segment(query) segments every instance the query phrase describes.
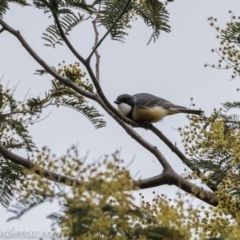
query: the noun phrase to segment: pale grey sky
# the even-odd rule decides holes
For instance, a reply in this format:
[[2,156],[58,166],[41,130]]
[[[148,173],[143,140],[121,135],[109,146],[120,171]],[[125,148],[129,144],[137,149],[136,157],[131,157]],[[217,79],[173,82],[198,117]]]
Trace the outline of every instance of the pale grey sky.
[[[100,77],[103,90],[112,103],[122,92],[132,94],[142,92],[151,93],[166,99],[176,104],[188,107],[190,103],[190,98],[193,97],[197,108],[204,110],[206,115],[210,114],[214,107],[219,108],[222,102],[240,99],[236,89],[239,85],[238,80],[230,81],[231,72],[203,67],[206,62],[215,63],[218,59],[217,55],[211,53],[210,49],[218,45],[215,30],[209,26],[207,18],[211,16],[218,18],[218,25],[223,26],[230,19],[229,10],[233,10],[235,14],[239,15],[240,4],[239,0],[213,0],[209,1],[195,0],[176,0],[168,6],[170,14],[171,33],[162,32],[158,41],[147,46],[151,31],[139,20],[133,23],[133,27],[124,44],[108,39],[101,45],[99,52],[101,56],[100,71]],[[65,108],[57,109],[46,109],[45,114],[52,112],[47,119],[35,125],[30,129],[35,141],[39,147],[47,145],[58,155],[64,154],[66,149],[73,144],[79,143],[79,153],[83,156],[89,151],[89,162],[105,154],[111,154],[117,149],[121,149],[121,156],[128,163],[135,155],[135,159],[130,168],[133,174],[140,172],[139,176],[145,178],[159,174],[162,168],[154,157],[130,137],[126,133],[121,127],[100,108],[107,123],[107,127],[96,130],[84,116],[70,109]],[[15,38],[5,31],[0,36],[0,76],[4,75],[3,82],[11,81],[11,86],[20,83],[15,96],[22,99],[29,88],[32,96],[42,94],[49,88],[50,76],[39,77],[33,74],[36,69],[41,69]],[[52,19],[33,8],[24,8],[11,5],[11,9],[4,18],[7,23],[14,28],[19,30],[29,43],[44,60],[51,66],[55,66],[64,59],[68,64],[77,61],[66,47],[58,46],[54,49],[43,46],[42,33]],[[5,219],[11,216],[5,209],[1,208],[0,227],[5,228],[12,226],[16,228],[48,228],[51,222],[45,219],[46,215],[57,209],[56,203],[36,209],[22,217],[21,221],[12,221],[6,224]],[[91,23],[85,23],[73,31],[70,38],[81,54],[86,57],[90,52],[94,39],[94,34]],[[188,121],[184,114],[167,117],[155,125],[182,150],[179,134],[173,128],[186,125]],[[178,158],[162,143],[151,133],[142,129],[136,130],[151,143],[158,147],[177,171],[181,173],[184,166]],[[177,187],[163,186],[143,191],[149,199],[153,190],[173,196],[177,191]],[[199,200],[194,200],[194,204],[199,204]]]

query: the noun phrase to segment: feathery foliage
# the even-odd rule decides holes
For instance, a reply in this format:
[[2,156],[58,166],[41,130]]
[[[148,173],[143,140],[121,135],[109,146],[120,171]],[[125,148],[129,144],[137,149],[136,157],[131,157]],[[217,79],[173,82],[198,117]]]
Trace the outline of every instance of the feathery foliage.
[[231,14],[231,20],[227,24],[226,28],[224,29],[219,28],[221,27],[216,26],[216,23],[217,19],[212,17],[209,18],[210,24],[218,33],[217,38],[220,39],[220,47],[213,49],[212,48],[212,52],[216,52],[220,58],[217,65],[213,64],[205,64],[205,66],[208,66],[219,69],[232,69],[232,72],[231,79],[233,79],[240,75],[240,17],[236,17],[231,11],[228,12]]
[[[60,1],[54,0],[34,0],[33,2],[35,7],[44,10],[44,13],[51,13],[56,15],[62,28],[65,35],[69,35],[69,34],[72,29],[83,21],[87,19],[93,14],[95,10],[93,6],[88,4],[83,0],[64,0]],[[47,28],[45,34],[44,32],[42,38],[48,42],[45,46],[49,46],[54,47],[58,44],[62,45],[63,41],[61,37],[58,29],[56,23],[51,25]],[[83,14],[81,12],[86,12],[89,16],[85,19]],[[80,10],[80,12],[72,11],[73,9]]]
[[[239,171],[240,165],[237,164],[233,166],[234,157],[233,154],[234,147],[239,137],[240,122],[236,116],[228,116],[221,111],[216,111],[209,117],[203,117],[199,118],[191,115],[190,121],[190,125],[181,130],[181,136],[182,134],[186,153],[191,159],[190,160],[195,167],[200,170],[205,174],[209,176],[207,179],[201,179],[208,185],[212,187],[210,188],[217,190],[220,185],[230,169],[236,169],[233,171]],[[229,110],[229,103],[225,103],[227,104]]]
[[[170,27],[168,24],[168,13],[161,1],[155,0],[138,1],[120,0],[116,1],[102,0],[98,0],[93,4],[101,4],[101,8],[98,19],[99,23],[105,27],[109,30],[111,29],[110,34],[113,40],[123,41],[125,36],[128,35],[126,29],[131,27],[131,23],[135,18],[140,17],[143,19],[145,24],[153,29],[153,32],[150,41],[152,39],[156,40],[160,34],[160,31],[170,32]],[[122,15],[119,21],[117,21],[120,15]],[[115,23],[114,27],[112,29],[113,23]]]
[[25,148],[29,151],[33,151],[35,146],[29,133],[27,127],[29,124],[33,124],[37,119],[38,117],[35,112],[30,111],[26,109],[26,105],[22,102],[18,102],[14,99],[13,95],[15,88],[11,89],[3,89],[3,85],[0,85],[0,141],[6,148],[15,149]]
[[[38,164],[46,164],[46,161],[52,161],[51,167],[87,183],[80,186],[75,186],[71,188],[71,194],[69,194],[69,188],[53,191],[52,184],[38,176],[31,178],[31,171],[27,172],[28,180],[22,183],[22,187],[26,190],[18,203],[13,205],[9,210],[15,215],[8,220],[13,220],[24,216],[32,207],[36,207],[44,201],[58,199],[62,205],[62,209],[61,213],[53,213],[48,216],[53,222],[53,227],[61,228],[62,235],[67,239],[99,239],[99,237],[106,239],[142,239],[140,238],[155,239],[188,240],[190,236],[189,226],[184,224],[183,216],[185,209],[182,203],[179,202],[181,210],[171,207],[167,198],[163,196],[156,195],[152,204],[144,201],[143,195],[140,206],[134,205],[132,193],[128,191],[136,188],[131,178],[130,174],[122,165],[118,151],[111,156],[107,156],[95,163],[88,165],[80,158],[76,148],[69,149],[67,155],[61,157],[53,160],[48,149],[46,149],[38,156]],[[196,223],[197,211],[193,211],[190,216],[192,223]],[[171,217],[175,217],[177,222],[173,223]]]
[[[93,17],[97,19],[98,23],[106,28],[110,33],[112,40],[124,41],[124,37],[128,34],[127,29],[131,27],[131,23],[135,18],[139,17],[143,19],[145,24],[153,29],[153,32],[149,41],[150,42],[153,38],[154,42],[159,36],[161,31],[170,32],[170,27],[168,24],[168,13],[163,3],[157,0],[136,1],[126,0],[111,1],[107,0],[96,0],[90,5],[84,1],[76,0],[67,0],[63,1],[51,0],[47,1],[38,0],[34,0],[34,4],[38,9],[43,9],[46,14],[50,12],[57,17],[65,35],[69,35],[72,29],[83,21]],[[58,44],[62,45],[63,41],[60,35],[56,22],[55,24],[49,26],[43,34],[43,39],[47,41],[45,45],[54,47]],[[80,12],[72,11],[75,9]],[[85,15],[81,14],[83,11]]]
[[38,165],[48,165],[51,160],[51,168],[84,182],[82,185],[76,185],[72,187],[61,187],[54,189],[51,182],[33,174],[31,171],[25,171],[28,177],[27,181],[22,182],[22,188],[26,189],[22,195],[19,202],[10,207],[10,211],[15,215],[8,220],[17,219],[21,217],[34,207],[39,206],[42,202],[58,200],[61,206],[61,211],[49,214],[47,217],[53,221],[52,229],[61,229],[61,236],[67,239],[85,240],[92,239],[121,239],[184,240],[188,240],[194,237],[198,239],[204,240],[221,235],[224,240],[236,239],[240,231],[236,222],[228,216],[215,213],[213,209],[209,209],[202,206],[200,212],[199,207],[195,210],[191,205],[185,204],[182,199],[183,195],[179,194],[179,198],[174,200],[168,198],[163,194],[159,195],[153,192],[154,196],[152,202],[146,201],[141,193],[139,194],[141,199],[140,203],[135,204],[132,190],[136,188],[130,174],[123,165],[118,152],[110,156],[106,156],[96,162],[91,164],[87,164],[84,159],[79,158],[79,154],[76,148],[72,147],[68,151],[66,155],[59,158],[53,157],[49,149],[45,148],[38,156]]
[[40,9],[44,10],[44,13],[48,13],[50,12],[58,14],[71,13],[73,13],[74,12],[70,9],[76,9],[84,12],[90,14],[94,13],[95,10],[93,5],[91,4],[87,4],[85,0],[63,0],[59,1],[55,0],[34,0],[33,2],[34,6]]
[[155,42],[159,36],[161,31],[170,32],[170,27],[168,24],[168,13],[163,3],[157,0],[150,0],[148,1],[143,1],[143,3],[142,4],[138,4],[136,0],[134,3],[134,12],[136,12],[144,21],[147,26],[152,28],[153,32],[150,38],[149,43],[153,39]]
[[[80,13],[76,14],[71,14],[66,14],[62,17],[59,20],[60,23],[63,29],[65,35],[68,35],[71,30],[80,23],[84,20],[84,15],[80,15]],[[51,25],[47,28],[45,33],[43,33],[43,37],[41,37],[49,43],[47,44],[44,45],[46,46],[55,47],[57,43],[58,44],[63,45],[63,40],[60,35],[59,31],[56,24],[52,25]]]
[[18,185],[20,181],[24,181],[25,179],[25,175],[23,172],[23,168],[19,166],[16,164],[4,159],[3,157],[0,157],[0,202],[2,206],[7,208],[15,196],[17,183]]
[[38,195],[32,194],[30,198],[26,199],[23,198],[19,200],[16,204],[12,204],[8,210],[10,212],[16,215],[8,219],[8,221],[9,221],[13,220],[18,219],[29,211],[33,208],[39,205],[45,201],[46,201],[46,197],[43,197]]
[[[181,130],[186,153],[191,159],[193,165],[202,172],[200,180],[213,190],[218,198],[219,202],[218,206],[213,210],[214,214],[227,215],[231,221],[235,221],[239,224],[240,204],[240,193],[239,189],[240,179],[240,157],[239,153],[240,131],[240,123],[238,115],[232,115],[228,116],[227,113],[231,108],[240,106],[239,102],[228,103],[228,102],[223,105],[225,111],[222,110],[216,111],[209,117],[202,117],[190,116],[190,125]],[[229,224],[229,220],[225,221],[219,216],[214,220],[213,224],[217,224],[223,228],[222,234],[225,235],[225,226]],[[212,237],[217,236],[217,232],[220,230],[209,225],[206,229]],[[190,180],[193,179],[200,179],[195,172],[193,172],[186,177]]]
[[[40,97],[36,98],[29,99],[27,104],[31,110],[41,109],[46,107],[50,105],[61,106],[65,106],[73,109],[81,113],[90,120],[96,129],[106,126],[106,122],[101,118],[103,116],[99,112],[95,107],[89,105],[86,99],[81,95],[77,93],[70,88],[61,83],[55,79],[52,82],[52,88],[49,92],[45,93],[45,97],[41,99]],[[85,77],[86,73],[81,71],[77,62],[76,64],[67,66],[63,66],[59,68],[58,73],[68,78],[80,87],[90,92],[93,92],[93,85]],[[43,70],[38,70],[36,74],[44,75],[42,74],[47,73]]]
[[7,11],[8,9],[9,11],[9,3],[14,3],[19,5],[23,7],[27,6],[31,6],[30,5],[26,0],[0,0],[0,18],[3,18],[3,16]]

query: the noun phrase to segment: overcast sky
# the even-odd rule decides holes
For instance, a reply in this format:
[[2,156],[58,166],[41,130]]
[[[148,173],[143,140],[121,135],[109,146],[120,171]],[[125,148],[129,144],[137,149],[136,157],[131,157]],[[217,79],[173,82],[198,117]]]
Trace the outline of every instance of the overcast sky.
[[[224,26],[230,18],[229,10],[233,10],[238,16],[240,7],[240,0],[213,0],[209,1],[195,0],[176,0],[168,5],[170,16],[171,33],[162,32],[157,42],[146,45],[151,34],[151,30],[146,27],[141,20],[134,22],[125,43],[113,42],[109,38],[101,45],[99,52],[101,56],[100,71],[100,80],[104,91],[109,100],[113,102],[117,96],[123,93],[133,94],[143,92],[150,93],[166,99],[176,104],[188,107],[190,103],[190,98],[193,97],[197,108],[204,110],[207,116],[216,108],[221,107],[221,103],[240,99],[236,89],[239,85],[238,79],[230,82],[231,72],[203,67],[205,63],[217,63],[218,57],[209,50],[219,45],[215,30],[209,26],[208,17],[212,16],[218,18],[218,26]],[[64,154],[71,145],[78,143],[80,155],[85,156],[89,150],[88,162],[106,154],[110,154],[121,148],[121,156],[128,164],[134,156],[135,158],[130,168],[133,175],[139,172],[138,176],[144,178],[154,176],[160,173],[162,168],[152,154],[145,150],[136,142],[110,117],[100,108],[107,123],[107,127],[96,130],[84,116],[70,109],[64,108],[58,109],[53,108],[44,110],[45,115],[51,112],[50,116],[45,120],[35,125],[30,129],[34,139],[38,146],[49,146],[53,152],[59,155]],[[29,88],[32,96],[43,94],[49,88],[51,76],[40,77],[32,73],[41,68],[23,48],[17,40],[7,32],[3,32],[0,36],[0,77],[4,75],[3,82],[9,81],[12,86],[20,82],[15,96],[22,100]],[[11,5],[11,10],[3,17],[9,25],[21,32],[28,42],[43,59],[51,66],[55,66],[64,59],[68,64],[76,62],[75,58],[65,46],[58,46],[54,49],[43,46],[42,33],[51,21],[46,14],[33,8],[25,8]],[[44,207],[39,207],[22,217],[21,221],[12,221],[6,224],[5,220],[12,215],[1,207],[0,229],[11,227],[35,229],[49,228],[50,222],[44,218],[58,207],[54,204],[49,204]],[[70,37],[74,46],[85,57],[89,56],[94,40],[94,34],[91,23],[84,23],[73,31]],[[168,138],[182,149],[180,136],[174,129],[189,123],[184,113],[165,118],[162,122],[155,124]],[[184,167],[180,160],[150,132],[141,129],[136,130],[151,143],[159,148],[174,168],[179,174]],[[172,186],[162,186],[142,192],[150,199],[152,190],[174,196],[178,189]],[[199,204],[199,200],[194,200],[195,205]]]

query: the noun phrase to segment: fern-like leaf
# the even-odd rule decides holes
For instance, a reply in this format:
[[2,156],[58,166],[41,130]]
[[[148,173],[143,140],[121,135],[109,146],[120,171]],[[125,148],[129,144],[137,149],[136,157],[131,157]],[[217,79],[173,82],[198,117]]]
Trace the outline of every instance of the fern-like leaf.
[[15,194],[14,189],[17,183],[17,181],[22,181],[25,179],[25,175],[23,173],[23,168],[16,164],[4,159],[3,157],[0,157],[0,180],[1,178],[0,185],[0,202],[3,206],[7,208],[12,200]]
[[0,18],[3,18],[3,16],[9,8],[8,3],[10,1],[6,0],[0,0]]
[[234,101],[232,102],[227,102],[222,104],[226,112],[227,111],[228,111],[234,108],[240,108],[240,102]]
[[14,99],[13,94],[10,90],[3,90],[1,87],[0,92],[1,105],[0,112],[0,140],[3,145],[7,148],[12,149],[17,149],[24,148],[29,151],[33,151],[36,145],[34,144],[26,126],[29,119],[26,115],[26,117],[20,117],[20,113],[23,116],[27,114],[31,116],[37,113],[32,112],[27,112],[26,110],[22,109],[22,105],[20,104]]
[[55,103],[54,104],[62,106],[66,106],[71,108],[81,113],[90,120],[90,122],[94,125],[96,129],[99,128],[104,127],[106,123],[103,119],[101,119],[102,116],[95,107],[91,106],[91,108],[87,103],[85,99],[82,95],[80,95],[69,88],[59,83],[60,82],[53,81],[52,84],[51,97],[55,99]]
[[29,6],[31,4],[26,3],[28,2],[24,0],[0,0],[0,18],[3,18],[3,16],[9,8],[9,4],[8,6],[9,3],[14,3],[19,5],[23,7],[25,6]]
[[[46,93],[44,98],[33,98],[28,100],[27,104],[30,111],[40,111],[45,107],[49,105],[61,106],[65,106],[73,109],[81,113],[90,120],[96,129],[103,127],[107,124],[102,118],[102,116],[96,108],[92,106],[90,106],[84,97],[70,88],[59,82],[58,80],[54,79],[52,82],[52,88]],[[75,63],[74,65],[70,64],[69,66],[64,66],[58,70],[58,73],[63,75],[80,87],[89,92],[93,92],[93,84],[88,81],[85,77],[86,73],[85,73],[79,68],[79,64]],[[47,74],[46,70],[37,70],[36,74],[42,75]]]
[[98,22],[102,25],[108,30],[112,27],[114,22],[116,22],[116,21],[121,14],[123,14],[120,20],[116,23],[114,28],[111,30],[110,35],[113,40],[123,41],[125,36],[128,35],[126,31],[127,27],[127,23],[128,25],[130,21],[130,12],[131,8],[128,0],[124,0],[112,1],[105,0],[101,1],[95,1],[94,5],[95,4],[101,4],[101,9],[100,14],[98,20]]
[[146,0],[148,1],[144,1],[143,5],[136,3],[135,3],[133,7],[135,12],[144,20],[145,24],[153,29],[153,32],[150,38],[149,43],[153,39],[155,42],[159,36],[161,31],[170,32],[170,27],[168,24],[168,13],[163,3],[157,0]]
[[239,39],[240,35],[240,22],[230,22],[227,26],[227,27],[221,34],[221,38],[230,42],[231,43],[233,43],[240,44],[240,37]]
[[9,221],[13,220],[18,219],[27,212],[31,210],[33,208],[37,206],[46,201],[47,197],[40,196],[32,194],[28,199],[22,199],[15,204],[11,206],[10,207],[8,211],[13,213],[16,215],[6,220]]
[[[84,15],[79,14],[81,13],[75,14],[71,13],[73,14],[66,14],[62,17],[60,19],[60,23],[64,32],[65,35],[68,35],[73,28],[84,20]],[[43,37],[41,37],[49,43],[47,44],[44,45],[46,46],[54,47],[58,44],[62,45],[63,43],[63,41],[61,37],[57,27],[55,23],[54,25],[51,25],[47,28],[45,33],[43,33]]]
[[150,39],[156,40],[160,34],[161,31],[170,32],[170,27],[168,24],[168,13],[164,5],[160,1],[156,0],[150,0],[142,1],[142,3],[135,1],[131,2],[128,6],[129,1],[127,0],[110,1],[106,0],[96,0],[93,4],[101,4],[101,9],[99,18],[98,22],[109,30],[113,25],[121,14],[123,14],[120,20],[116,23],[114,27],[111,31],[110,34],[113,40],[124,41],[124,37],[129,34],[127,34],[127,30],[130,26],[131,22],[134,17],[140,16],[144,21],[146,25],[152,27],[153,31]]
[[93,14],[96,11],[93,5],[87,4],[85,0],[66,0],[65,2],[65,6],[68,7],[80,10],[85,12],[89,14]]
[[[45,93],[45,97],[41,99],[40,97],[34,98],[32,98],[27,101],[27,105],[30,111],[40,111],[47,106],[52,105],[59,106],[63,106],[71,108],[79,112],[89,119],[89,121],[93,124],[96,129],[106,126],[106,122],[101,118],[102,116],[96,108],[88,104],[83,96],[77,93],[71,89],[53,79],[52,84],[52,88],[49,92]],[[91,89],[92,85],[91,87],[88,87]]]

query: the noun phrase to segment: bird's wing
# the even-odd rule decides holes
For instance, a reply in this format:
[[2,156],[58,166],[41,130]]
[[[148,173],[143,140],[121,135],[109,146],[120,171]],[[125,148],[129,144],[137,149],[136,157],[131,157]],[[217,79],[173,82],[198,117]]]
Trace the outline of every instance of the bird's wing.
[[136,105],[140,107],[147,107],[145,108],[151,107],[155,107],[160,106],[163,108],[171,108],[182,109],[186,109],[185,107],[179,106],[176,105],[164,99],[158,97],[151,94],[143,93],[139,93],[132,96],[134,97],[136,101]]

